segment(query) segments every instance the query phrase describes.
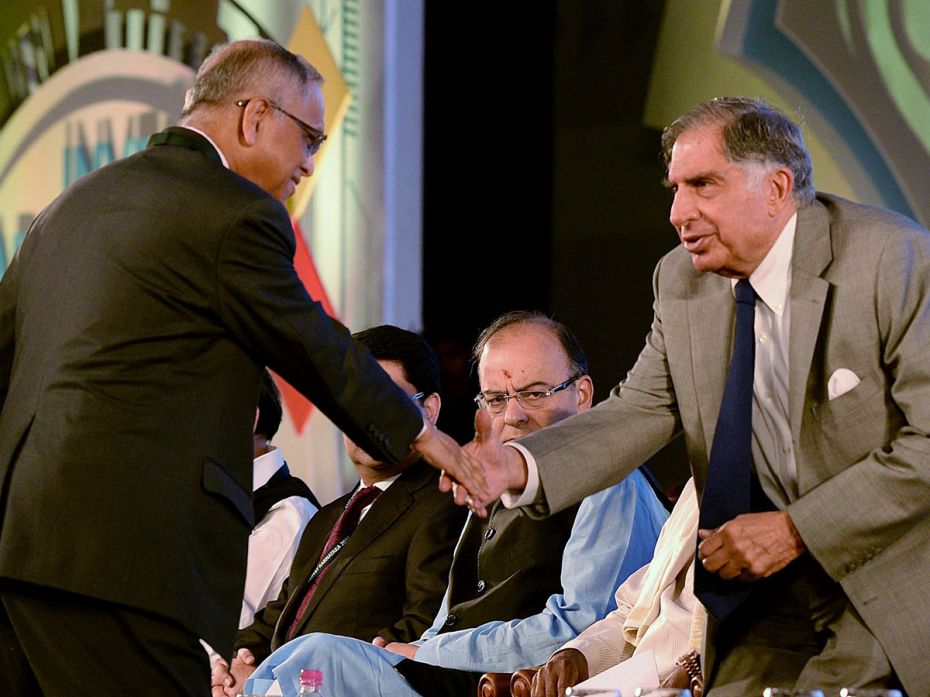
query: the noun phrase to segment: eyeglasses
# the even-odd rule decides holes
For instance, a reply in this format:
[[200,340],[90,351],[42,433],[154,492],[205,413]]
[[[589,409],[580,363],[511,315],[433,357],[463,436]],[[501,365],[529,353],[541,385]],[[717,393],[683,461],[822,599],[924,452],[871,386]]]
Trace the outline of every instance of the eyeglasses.
[[410,396],[410,399],[415,402],[418,402],[423,399],[426,395],[425,391],[420,391]]
[[565,389],[584,375],[579,373],[559,384],[547,390],[528,390],[518,391],[513,394],[499,393],[480,393],[473,399],[478,406],[496,414],[504,411],[510,399],[516,398],[519,404],[526,409],[537,409],[543,406],[547,398],[556,393]]
[[273,109],[278,111],[285,115],[295,122],[303,131],[307,144],[308,155],[313,155],[317,153],[328,136],[321,131],[311,126],[296,116],[281,107],[273,101],[264,97],[255,97],[253,98],[241,99],[235,102],[236,106],[242,108],[254,99],[261,99],[267,102]]

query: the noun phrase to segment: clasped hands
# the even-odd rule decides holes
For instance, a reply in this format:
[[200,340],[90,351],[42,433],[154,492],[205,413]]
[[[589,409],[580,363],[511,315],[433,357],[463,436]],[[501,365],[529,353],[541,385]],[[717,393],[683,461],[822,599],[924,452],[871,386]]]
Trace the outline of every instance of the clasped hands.
[[783,511],[741,514],[715,529],[699,529],[698,534],[702,541],[698,548],[699,557],[705,569],[727,580],[736,579],[747,583],[772,575],[806,552],[806,547],[788,513]]
[[463,448],[450,437],[428,422],[423,432],[413,444],[413,449],[432,465],[442,471],[439,484],[440,490],[445,492],[452,491],[456,504],[469,506],[473,512],[481,517],[487,517],[487,506],[499,498],[506,490],[521,490],[526,486],[527,474],[526,463],[517,449],[503,446],[487,411],[479,408],[475,417],[475,438]]
[[230,665],[221,658],[214,663],[211,673],[211,697],[234,697],[240,693],[245,682],[257,668],[255,657],[249,649],[239,648]]

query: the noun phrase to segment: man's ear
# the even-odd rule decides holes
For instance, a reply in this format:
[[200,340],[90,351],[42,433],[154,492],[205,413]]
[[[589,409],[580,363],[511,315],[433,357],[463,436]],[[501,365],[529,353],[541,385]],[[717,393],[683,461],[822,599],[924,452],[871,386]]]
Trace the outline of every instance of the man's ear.
[[438,393],[432,393],[422,399],[422,404],[423,408],[426,413],[426,417],[431,423],[436,424],[441,408],[441,399]]
[[794,186],[794,177],[792,171],[787,167],[778,167],[770,173],[766,181],[767,188],[766,193],[770,216],[774,216],[778,215],[786,203],[790,202]]
[[252,99],[243,107],[243,111],[239,124],[239,136],[242,143],[249,146],[255,145],[263,119],[271,112],[267,102],[262,99]]
[[589,375],[584,375],[576,381],[576,391],[579,411],[588,409],[592,406],[594,395],[593,382]]

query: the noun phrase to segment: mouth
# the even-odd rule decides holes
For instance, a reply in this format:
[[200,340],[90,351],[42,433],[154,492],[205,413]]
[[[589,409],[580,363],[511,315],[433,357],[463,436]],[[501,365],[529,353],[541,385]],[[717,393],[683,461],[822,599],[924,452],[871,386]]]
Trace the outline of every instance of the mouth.
[[708,234],[709,235],[691,236],[686,236],[681,238],[682,245],[690,254],[697,254],[703,251],[709,244],[712,236]]

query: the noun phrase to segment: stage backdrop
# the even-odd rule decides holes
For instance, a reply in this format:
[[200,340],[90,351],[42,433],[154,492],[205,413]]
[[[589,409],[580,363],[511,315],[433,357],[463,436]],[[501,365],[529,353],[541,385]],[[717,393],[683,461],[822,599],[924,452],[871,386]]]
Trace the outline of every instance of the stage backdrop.
[[926,179],[930,163],[930,4],[921,0],[816,0],[705,0],[667,0],[644,120],[659,128],[701,100],[720,95],[759,95],[801,119],[814,162],[816,187],[862,202],[892,208],[930,226],[930,201]]
[[[303,183],[288,204],[298,241],[297,268],[309,291],[353,331],[385,321],[418,331],[421,321],[421,220],[422,0],[277,0],[273,3],[256,0],[48,0],[44,2],[5,0],[0,25],[0,267],[6,268],[36,214],[70,183],[89,171],[142,149],[149,134],[175,122],[194,72],[213,45],[235,39],[266,35],[303,55],[324,73],[328,140],[317,160],[316,175]],[[281,383],[285,399],[285,421],[276,439],[293,470],[305,478],[323,502],[339,496],[355,479],[336,429],[288,386]]]

